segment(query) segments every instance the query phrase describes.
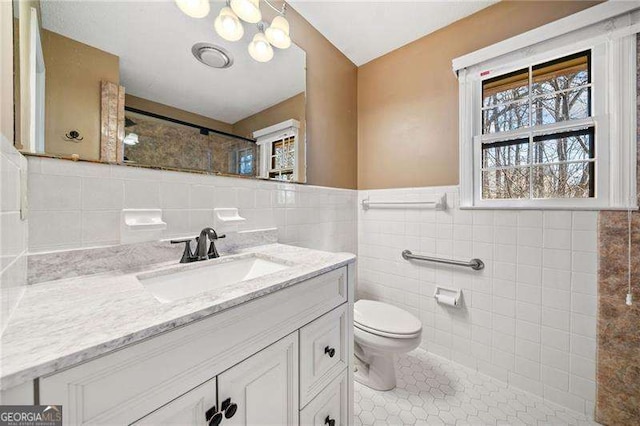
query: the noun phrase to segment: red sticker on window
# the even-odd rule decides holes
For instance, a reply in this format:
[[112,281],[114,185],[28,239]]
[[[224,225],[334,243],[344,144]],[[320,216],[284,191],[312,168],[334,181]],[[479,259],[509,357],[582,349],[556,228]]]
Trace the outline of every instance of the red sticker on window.
[[480,73],[480,75],[481,77],[486,75],[490,74],[490,71],[484,71]]

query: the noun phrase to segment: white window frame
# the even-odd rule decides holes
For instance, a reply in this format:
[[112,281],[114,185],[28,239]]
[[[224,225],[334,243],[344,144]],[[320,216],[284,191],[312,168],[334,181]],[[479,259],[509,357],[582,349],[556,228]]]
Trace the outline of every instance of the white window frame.
[[270,167],[272,154],[272,143],[276,141],[291,137],[294,141],[294,155],[293,182],[299,182],[299,168],[300,161],[299,136],[300,122],[294,119],[290,119],[254,132],[253,135],[260,150],[259,169],[259,177],[265,179],[269,179]]
[[[606,3],[457,59],[453,62],[459,81],[460,208],[557,209],[618,209],[637,208],[636,185],[636,32],[640,30],[640,10],[621,10],[619,5]],[[595,198],[482,200],[481,158],[482,120],[482,81],[587,50],[591,50],[592,116],[582,120],[573,120],[574,128],[595,127]],[[544,126],[545,131],[564,128],[567,122]],[[503,139],[505,133],[495,133],[496,139]],[[531,129],[521,129],[518,133],[526,132]]]

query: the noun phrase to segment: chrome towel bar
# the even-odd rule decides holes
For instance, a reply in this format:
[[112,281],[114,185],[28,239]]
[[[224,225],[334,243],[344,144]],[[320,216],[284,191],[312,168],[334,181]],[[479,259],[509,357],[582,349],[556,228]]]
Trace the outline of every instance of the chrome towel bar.
[[482,260],[476,258],[472,259],[468,262],[460,261],[456,260],[439,258],[420,255],[413,254],[410,250],[404,250],[402,253],[402,257],[406,260],[420,260],[438,263],[451,265],[468,267],[474,270],[482,270],[485,266]]
[[446,195],[442,194],[443,195],[432,196],[431,200],[413,201],[372,201],[368,198],[362,200],[361,205],[364,210],[374,207],[384,207],[403,206],[433,208],[437,210],[445,210],[447,206],[446,203]]

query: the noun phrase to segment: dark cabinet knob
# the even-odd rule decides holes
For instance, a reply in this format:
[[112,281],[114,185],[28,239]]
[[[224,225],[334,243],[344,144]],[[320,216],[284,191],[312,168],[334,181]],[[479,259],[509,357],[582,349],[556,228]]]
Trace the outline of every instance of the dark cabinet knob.
[[330,358],[333,358],[335,354],[335,349],[328,346],[326,346],[324,350],[324,353],[329,355]]
[[237,404],[233,403],[232,402],[225,412],[225,418],[229,419],[233,417],[235,414],[237,410]]
[[330,416],[327,416],[325,419],[325,420],[324,424],[330,426],[335,426],[335,419],[331,419]]
[[215,413],[217,412],[216,407],[217,406],[213,406],[205,412],[205,417],[207,421],[212,418]]
[[205,412],[205,416],[206,420],[207,421],[209,426],[218,426],[221,422],[223,418],[222,414],[219,412],[217,412],[216,406],[213,406]]
[[208,423],[208,426],[217,426],[222,422],[223,416],[221,412],[217,412],[211,418]]
[[221,407],[222,411],[224,411],[224,417],[228,419],[232,418],[235,414],[237,410],[237,404],[233,403],[232,403],[230,398],[228,398],[222,402]]

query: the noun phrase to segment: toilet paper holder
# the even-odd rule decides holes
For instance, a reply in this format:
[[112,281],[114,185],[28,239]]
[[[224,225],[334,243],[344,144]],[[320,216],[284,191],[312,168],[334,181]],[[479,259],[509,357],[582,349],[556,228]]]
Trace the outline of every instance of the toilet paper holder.
[[462,291],[459,289],[454,289],[438,286],[436,286],[433,296],[437,303],[449,306],[456,307],[460,307],[461,303]]

